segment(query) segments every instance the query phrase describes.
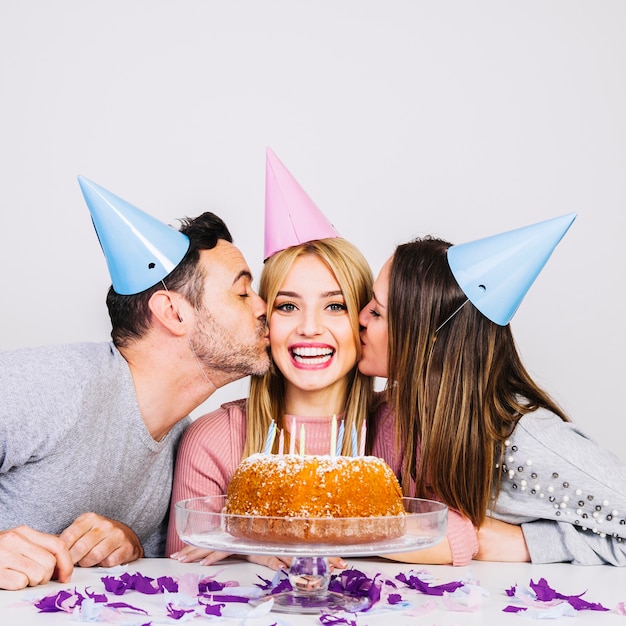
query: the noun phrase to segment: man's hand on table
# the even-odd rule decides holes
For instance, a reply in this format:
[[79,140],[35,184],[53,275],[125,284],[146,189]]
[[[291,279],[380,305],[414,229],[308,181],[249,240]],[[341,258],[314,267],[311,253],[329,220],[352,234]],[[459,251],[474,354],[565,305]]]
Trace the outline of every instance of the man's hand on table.
[[22,526],[0,532],[0,589],[11,590],[16,590],[47,583],[53,578],[62,583],[69,582],[74,566],[74,562],[67,546],[63,540],[56,536],[44,533],[25,526]]
[[60,538],[66,545],[70,552],[73,562],[83,567],[98,565],[105,567],[111,567],[130,562],[143,557],[144,553],[141,543],[135,533],[123,523],[89,512],[80,516],[60,534]]

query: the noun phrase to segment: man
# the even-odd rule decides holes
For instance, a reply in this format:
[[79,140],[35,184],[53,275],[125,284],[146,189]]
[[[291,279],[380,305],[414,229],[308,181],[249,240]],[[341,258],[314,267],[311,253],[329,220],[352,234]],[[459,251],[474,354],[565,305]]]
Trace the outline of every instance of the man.
[[263,374],[269,366],[265,302],[252,290],[250,270],[223,221],[211,213],[183,221],[180,232],[163,224],[87,179],[78,177],[113,280],[106,300],[112,325],[112,342],[43,347],[0,353],[0,589],[18,589],[44,583],[53,578],[67,583],[75,565],[109,567],[146,556],[164,556],[165,530],[176,446],[192,411],[221,386],[250,374]]

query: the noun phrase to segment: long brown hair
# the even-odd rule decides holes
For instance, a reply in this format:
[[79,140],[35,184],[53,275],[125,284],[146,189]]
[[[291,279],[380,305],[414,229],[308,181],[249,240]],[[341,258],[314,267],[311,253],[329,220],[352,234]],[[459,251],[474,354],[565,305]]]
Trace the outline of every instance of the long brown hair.
[[[361,253],[353,244],[341,238],[329,238],[312,241],[288,248],[275,254],[266,261],[260,278],[259,295],[268,302],[268,324],[276,296],[292,266],[299,257],[310,254],[318,256],[329,268],[335,277],[343,293],[357,349],[357,362],[361,351],[358,316],[361,309],[371,298],[373,279],[370,267]],[[284,428],[283,419],[285,414],[284,399],[285,392],[283,375],[273,363],[265,376],[252,376],[247,411],[246,440],[243,457],[262,450],[271,419],[276,421],[278,428]],[[359,433],[361,425],[366,417],[373,390],[373,380],[359,372],[356,363],[350,374],[344,413],[345,432],[350,433],[353,424]],[[350,455],[351,451],[350,437],[344,437],[342,453]],[[275,452],[278,445],[275,440]]]
[[[452,275],[447,262],[447,250],[451,244],[441,239],[426,237],[396,247],[391,266],[388,307],[389,315],[389,362],[388,393],[398,421],[398,442],[402,451],[402,483],[405,494],[420,497],[436,497],[460,512],[478,526],[483,522],[488,508],[499,489],[499,476],[495,468],[503,455],[503,444],[522,415],[543,406],[568,422],[568,417],[550,396],[535,383],[521,362],[509,325],[499,326],[484,316],[469,302]],[[414,480],[416,493],[408,493]]]

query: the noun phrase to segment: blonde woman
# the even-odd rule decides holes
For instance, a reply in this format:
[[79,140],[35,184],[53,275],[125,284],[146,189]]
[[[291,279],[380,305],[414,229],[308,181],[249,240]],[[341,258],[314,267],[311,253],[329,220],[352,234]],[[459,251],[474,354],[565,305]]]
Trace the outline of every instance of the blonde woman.
[[[304,426],[306,454],[328,454],[332,416],[336,416],[345,433],[351,433],[353,427],[359,432],[372,396],[372,379],[360,373],[356,365],[360,357],[359,310],[370,300],[373,280],[369,265],[356,247],[344,239],[334,237],[306,242],[277,252],[267,260],[261,276],[259,294],[268,302],[268,323],[270,332],[271,368],[265,375],[251,378],[250,398],[231,402],[193,422],[184,434],[178,454],[171,503],[188,498],[224,494],[237,466],[244,457],[263,450],[270,422],[274,420],[283,436],[283,450],[300,449],[299,435]],[[211,564],[223,558],[225,554],[184,546],[177,535],[172,513],[167,542],[167,554],[181,561],[200,561],[204,564]],[[285,563],[276,557],[249,556],[249,559],[276,569]],[[344,436],[342,453],[351,454],[351,437]],[[279,437],[275,437],[273,453],[278,451]]]

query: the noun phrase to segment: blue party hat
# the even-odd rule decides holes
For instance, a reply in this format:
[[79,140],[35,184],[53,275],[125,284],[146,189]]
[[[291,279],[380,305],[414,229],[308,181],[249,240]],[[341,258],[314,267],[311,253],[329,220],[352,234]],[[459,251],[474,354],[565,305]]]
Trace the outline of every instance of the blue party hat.
[[114,290],[121,295],[130,295],[139,293],[155,285],[169,274],[182,260],[189,247],[189,238],[179,231],[161,222],[82,176],[78,176],[79,184],[91,214],[92,221],[106,259]]
[[533,283],[557,245],[576,218],[576,214],[572,213],[563,216],[471,242],[452,246],[448,249],[447,256],[450,268],[457,282],[472,304],[486,317],[497,324],[504,326],[511,320],[528,290]]

